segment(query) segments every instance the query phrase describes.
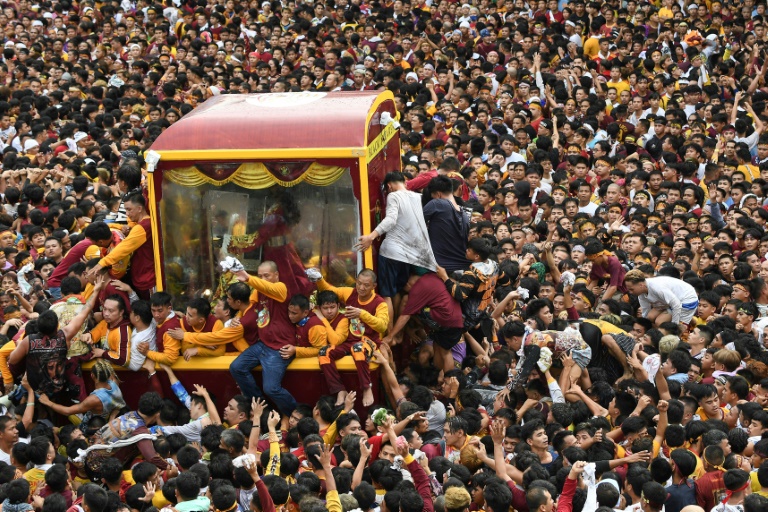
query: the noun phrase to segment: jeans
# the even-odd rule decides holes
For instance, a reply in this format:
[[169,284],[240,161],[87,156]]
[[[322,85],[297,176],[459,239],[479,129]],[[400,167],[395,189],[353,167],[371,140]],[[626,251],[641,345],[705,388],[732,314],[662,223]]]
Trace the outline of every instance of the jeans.
[[[282,414],[289,415],[296,408],[296,400],[287,390],[282,387],[282,380],[291,359],[283,359],[278,350],[273,350],[261,342],[257,342],[241,353],[233,362],[230,367],[230,372],[245,396],[249,398],[261,397],[263,393],[274,402]],[[262,372],[264,392],[257,385],[252,372],[258,365],[262,365]]]

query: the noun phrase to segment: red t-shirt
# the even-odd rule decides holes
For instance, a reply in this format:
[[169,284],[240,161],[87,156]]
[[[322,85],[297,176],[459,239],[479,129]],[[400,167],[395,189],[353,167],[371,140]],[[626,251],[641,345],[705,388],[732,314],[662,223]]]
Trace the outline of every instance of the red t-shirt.
[[60,287],[62,279],[68,275],[69,268],[74,264],[81,261],[87,250],[94,243],[88,239],[84,239],[70,249],[50,276],[47,283],[50,288],[56,287]]
[[609,256],[607,259],[607,264],[608,268],[606,271],[602,266],[592,264],[592,269],[590,275],[590,279],[596,280],[605,278],[609,278],[609,282],[610,286],[615,286],[622,293],[627,293],[627,290],[623,283],[626,272],[617,257],[613,256]]
[[463,322],[461,306],[448,292],[444,283],[436,274],[432,273],[423,276],[414,284],[409,294],[409,299],[402,314],[415,315],[425,308],[430,307],[430,317],[442,327],[463,328]]

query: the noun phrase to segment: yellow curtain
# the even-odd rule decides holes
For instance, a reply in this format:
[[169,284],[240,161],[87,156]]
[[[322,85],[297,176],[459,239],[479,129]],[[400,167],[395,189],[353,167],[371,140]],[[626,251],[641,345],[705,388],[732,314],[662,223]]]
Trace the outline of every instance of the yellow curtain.
[[211,184],[218,187],[230,182],[247,189],[264,189],[276,185],[287,187],[293,187],[304,181],[311,185],[318,186],[327,186],[338,180],[347,169],[346,167],[330,166],[314,163],[297,179],[292,181],[281,181],[268,171],[264,163],[243,163],[234,173],[224,180],[216,180],[205,175],[193,166],[169,170],[164,172],[164,176],[173,183],[186,187],[196,187],[206,184]]

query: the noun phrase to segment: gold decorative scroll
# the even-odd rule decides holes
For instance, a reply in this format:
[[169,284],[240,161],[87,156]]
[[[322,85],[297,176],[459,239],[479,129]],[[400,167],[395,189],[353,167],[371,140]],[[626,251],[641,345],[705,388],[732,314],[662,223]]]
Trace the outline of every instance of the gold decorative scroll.
[[259,235],[257,232],[252,234],[248,234],[233,236],[231,237],[231,241],[228,250],[246,252],[249,250],[252,250]]
[[269,172],[264,164],[256,162],[250,162],[241,164],[237,170],[224,180],[216,180],[206,175],[194,166],[172,169],[162,173],[170,182],[186,187],[198,187],[206,184],[210,184],[219,187],[231,182],[243,188],[250,189],[264,189],[277,185],[284,187],[292,187],[304,182],[316,186],[326,186],[330,185],[340,178],[347,169],[346,167],[324,165],[313,162],[304,173],[296,179],[291,181],[282,181]]

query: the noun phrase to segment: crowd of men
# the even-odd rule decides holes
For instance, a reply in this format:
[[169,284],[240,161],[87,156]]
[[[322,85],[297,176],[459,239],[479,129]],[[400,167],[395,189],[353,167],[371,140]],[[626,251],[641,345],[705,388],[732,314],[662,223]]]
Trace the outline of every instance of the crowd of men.
[[[0,65],[0,320],[0,500],[2,512],[255,512],[287,511],[762,512],[768,507],[768,167],[768,20],[765,0],[585,0],[353,1],[78,1],[17,0],[2,5],[3,50]],[[377,254],[376,269],[345,269],[356,277],[344,287],[327,281],[328,269],[300,269],[277,257],[247,271],[234,267],[224,299],[193,298],[182,311],[172,295],[156,290],[155,247],[144,156],[159,135],[213,95],[386,90],[394,93],[403,165],[384,177],[386,216],[357,246]],[[178,361],[233,355],[230,373],[242,394],[218,398],[200,383],[187,390],[174,371]],[[315,360],[327,393],[302,404],[284,387],[286,370],[301,357]],[[123,394],[120,381],[131,371],[146,375],[146,389]],[[335,363],[350,356],[356,370],[356,388],[346,386]],[[253,376],[261,365],[262,387]]]

